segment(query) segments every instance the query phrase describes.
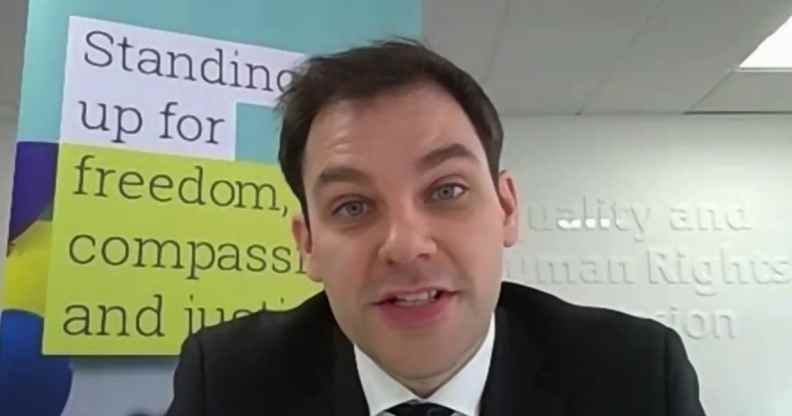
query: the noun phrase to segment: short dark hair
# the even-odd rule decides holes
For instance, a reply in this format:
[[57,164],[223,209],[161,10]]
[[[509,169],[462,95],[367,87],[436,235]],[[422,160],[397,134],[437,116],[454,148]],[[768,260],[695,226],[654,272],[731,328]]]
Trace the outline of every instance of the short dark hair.
[[466,72],[416,40],[400,38],[393,40],[377,41],[367,46],[357,47],[333,54],[310,57],[295,70],[293,80],[280,96],[278,107],[283,119],[280,135],[279,160],[284,177],[299,201],[307,224],[308,212],[303,177],[303,159],[311,124],[320,110],[331,104],[342,100],[368,98],[416,83],[428,81],[443,87],[460,105],[470,120],[484,149],[496,190],[503,136],[502,126],[496,109],[479,84]]

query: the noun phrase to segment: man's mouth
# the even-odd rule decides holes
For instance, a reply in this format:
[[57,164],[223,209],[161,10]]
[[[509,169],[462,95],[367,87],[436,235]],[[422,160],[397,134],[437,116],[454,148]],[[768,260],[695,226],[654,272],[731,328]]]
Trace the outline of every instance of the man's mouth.
[[384,300],[381,301],[377,304],[391,304],[396,306],[409,307],[421,306],[432,303],[445,296],[448,296],[451,292],[439,289],[430,289],[411,293],[400,293],[387,296]]
[[378,312],[389,326],[398,330],[414,330],[439,324],[444,316],[450,317],[446,312],[453,306],[452,302],[457,292],[447,290],[437,287],[428,287],[419,289],[397,290],[385,294],[380,302],[375,303]]

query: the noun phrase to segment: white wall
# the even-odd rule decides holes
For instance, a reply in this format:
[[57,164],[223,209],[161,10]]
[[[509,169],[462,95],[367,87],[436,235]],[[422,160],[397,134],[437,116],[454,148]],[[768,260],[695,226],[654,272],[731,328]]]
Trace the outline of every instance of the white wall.
[[[654,318],[675,328],[682,336],[700,378],[702,399],[708,414],[723,416],[778,416],[792,414],[792,362],[787,356],[792,347],[792,245],[788,244],[792,229],[792,139],[792,120],[788,117],[673,116],[669,117],[544,117],[505,120],[506,134],[503,164],[516,175],[521,206],[521,242],[506,255],[506,278],[548,291],[576,303],[603,305]],[[584,215],[582,206],[584,198],[589,205]]]

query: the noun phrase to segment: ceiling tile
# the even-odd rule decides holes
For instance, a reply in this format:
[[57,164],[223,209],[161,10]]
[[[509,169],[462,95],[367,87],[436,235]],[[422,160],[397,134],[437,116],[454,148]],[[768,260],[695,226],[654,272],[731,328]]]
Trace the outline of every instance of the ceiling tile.
[[658,0],[514,0],[510,4],[501,46],[498,50],[492,75],[487,85],[505,114],[516,115],[528,113],[576,113],[586,100],[608,76],[613,68],[613,62],[621,57],[635,35],[645,23]]
[[725,80],[703,100],[694,107],[692,111],[711,112],[792,112],[792,72],[750,72],[740,71],[732,74]]
[[788,0],[665,0],[658,9],[644,30],[620,60],[614,63],[614,70],[608,82],[584,107],[585,113],[618,112],[683,112],[689,109],[725,77],[768,35],[784,22],[792,11],[792,2]]
[[447,57],[482,82],[486,80],[497,45],[499,34],[502,29],[501,21],[504,17],[507,0],[493,0],[484,2],[479,0],[424,0],[424,20],[425,36],[430,47]]

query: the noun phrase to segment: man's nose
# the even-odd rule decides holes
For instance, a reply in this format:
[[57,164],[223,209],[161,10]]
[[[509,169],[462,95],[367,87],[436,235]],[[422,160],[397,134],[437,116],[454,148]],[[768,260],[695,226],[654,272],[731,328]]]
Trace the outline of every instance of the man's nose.
[[413,208],[399,210],[400,211],[389,216],[387,224],[386,234],[379,251],[380,256],[388,265],[405,265],[420,259],[427,259],[433,255],[437,249],[436,243],[432,237],[432,231],[427,221],[419,211]]

